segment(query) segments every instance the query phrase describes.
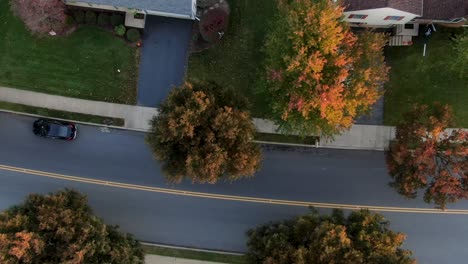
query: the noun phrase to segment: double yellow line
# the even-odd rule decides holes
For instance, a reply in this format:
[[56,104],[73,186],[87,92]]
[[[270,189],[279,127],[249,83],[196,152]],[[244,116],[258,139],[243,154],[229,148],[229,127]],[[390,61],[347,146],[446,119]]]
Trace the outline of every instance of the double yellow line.
[[272,199],[242,196],[227,195],[208,193],[188,191],[139,185],[93,179],[47,172],[4,165],[0,165],[0,170],[10,171],[23,173],[37,176],[84,183],[119,188],[167,194],[223,200],[267,204],[293,206],[307,207],[311,206],[319,208],[327,208],[352,210],[367,209],[371,211],[388,212],[413,213],[438,214],[468,215],[468,210],[458,209],[450,209],[442,210],[430,208],[419,208],[397,207],[379,206],[361,205],[326,203],[298,201],[290,200]]

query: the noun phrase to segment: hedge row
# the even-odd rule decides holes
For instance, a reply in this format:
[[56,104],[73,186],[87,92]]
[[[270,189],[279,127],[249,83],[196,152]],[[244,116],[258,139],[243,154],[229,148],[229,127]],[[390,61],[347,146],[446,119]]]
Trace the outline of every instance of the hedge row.
[[120,14],[114,13],[110,14],[106,13],[97,13],[90,10],[86,11],[80,10],[75,10],[73,13],[73,17],[77,24],[82,24],[97,25],[101,27],[107,27],[112,26],[115,33],[119,36],[125,37],[131,42],[135,42],[139,40],[141,36],[139,30],[134,28],[127,29],[124,25],[124,16]]
[[105,27],[110,26],[110,18],[111,16],[109,14],[105,13],[100,13],[98,16],[97,24],[102,27]]
[[80,10],[76,10],[74,11],[73,12],[73,17],[76,22],[80,24],[87,23],[85,24],[90,24],[94,25],[97,24],[100,26],[117,26],[124,23],[124,17],[122,14],[118,14],[114,13],[113,14],[103,13],[97,13],[93,11],[89,10],[85,12],[86,11]]

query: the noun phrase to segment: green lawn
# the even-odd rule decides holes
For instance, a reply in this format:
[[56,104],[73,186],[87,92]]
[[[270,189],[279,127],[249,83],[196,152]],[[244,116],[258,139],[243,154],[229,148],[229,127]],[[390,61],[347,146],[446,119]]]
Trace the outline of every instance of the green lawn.
[[100,124],[104,124],[116,126],[124,126],[124,119],[120,118],[116,118],[99,116],[86,114],[55,110],[44,108],[36,107],[25,105],[6,102],[0,101],[0,109],[11,110],[11,111],[27,113],[32,114],[49,117],[56,118],[86,122]]
[[221,85],[226,86],[230,86],[244,95],[248,98],[252,106],[252,114],[256,117],[264,117],[268,110],[267,106],[261,95],[255,93],[255,86],[258,81],[258,76],[262,71],[263,56],[261,50],[264,42],[264,38],[268,28],[268,23],[274,18],[276,10],[276,1],[270,0],[230,0],[231,11],[229,28],[224,37],[225,39],[217,46],[200,53],[192,54],[189,61],[188,74],[188,80],[198,79],[215,81]]
[[391,67],[390,76],[390,80],[386,86],[384,121],[385,125],[395,125],[401,118],[402,113],[409,110],[414,103],[430,104],[435,101],[451,105],[453,108],[455,117],[453,126],[458,127],[468,127],[468,73],[463,77],[455,73],[450,69],[451,61],[453,54],[451,46],[453,42],[450,40],[451,34],[460,32],[460,29],[453,29],[438,27],[437,31],[429,39],[426,52],[426,57],[422,57],[423,49],[423,41],[421,37],[416,40],[414,45],[409,47],[388,47],[386,51],[386,59]]
[[157,255],[174,257],[181,258],[208,261],[225,263],[234,264],[243,264],[247,263],[246,258],[243,256],[212,253],[196,251],[188,250],[176,249],[161,247],[152,246],[148,246],[144,245],[143,247],[145,254],[152,254]]
[[136,100],[136,86],[137,74],[136,49],[129,46],[123,40],[116,37],[110,33],[95,27],[80,26],[77,31],[66,37],[55,37],[45,36],[40,38],[32,36],[25,28],[23,23],[16,17],[12,15],[8,0],[2,0],[0,4],[0,86],[4,86],[73,97],[113,102],[133,104]]

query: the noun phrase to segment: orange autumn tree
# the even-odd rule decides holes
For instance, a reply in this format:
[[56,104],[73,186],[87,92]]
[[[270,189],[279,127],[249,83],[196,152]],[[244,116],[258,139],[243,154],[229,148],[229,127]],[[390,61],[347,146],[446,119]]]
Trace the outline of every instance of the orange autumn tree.
[[430,107],[423,105],[416,105],[413,110],[406,114],[403,121],[396,128],[396,141],[392,146],[387,156],[389,171],[394,181],[391,184],[399,193],[409,198],[415,198],[419,189],[425,189],[424,201],[433,202],[439,207],[443,209],[447,203],[455,202],[459,199],[468,199],[468,132],[460,129],[449,132],[445,131],[452,119],[452,111],[449,107],[437,103]]
[[369,110],[371,105],[380,97],[379,87],[387,80],[388,67],[385,66],[382,49],[385,44],[385,35],[365,31],[359,34],[352,33],[346,23],[342,20],[343,12],[343,7],[330,0],[299,0],[285,1],[280,0],[278,6],[279,14],[266,40],[265,47],[267,75],[264,90],[268,97],[272,111],[272,117],[284,132],[298,132],[304,135],[313,134],[332,135],[341,132],[350,127],[357,116]]
[[406,237],[403,233],[395,232],[390,229],[390,224],[382,215],[363,210],[352,212],[346,217],[343,211],[335,209],[331,215],[322,215],[314,208],[308,214],[292,219],[280,222],[272,222],[247,231],[248,239],[247,245],[248,249],[247,259],[248,263],[257,264],[322,264],[326,263],[331,264],[415,264],[411,251],[406,250],[401,247]]
[[65,190],[45,195],[35,194],[29,195],[23,203],[9,208],[0,213],[0,264],[9,264],[65,263],[72,264],[105,263],[139,264],[144,262],[144,253],[140,244],[129,234],[121,233],[118,227],[107,225],[99,218],[94,215],[84,195],[72,190]]
[[251,176],[260,168],[262,158],[260,147],[253,142],[255,127],[248,112],[246,99],[230,89],[208,82],[184,83],[186,84],[172,90],[159,109],[159,114],[153,118],[151,123],[152,129],[146,136],[146,140],[153,152],[156,159],[162,162],[163,171],[169,182],[178,183],[186,178],[198,183],[209,183],[213,184],[220,180],[227,180],[232,181]]

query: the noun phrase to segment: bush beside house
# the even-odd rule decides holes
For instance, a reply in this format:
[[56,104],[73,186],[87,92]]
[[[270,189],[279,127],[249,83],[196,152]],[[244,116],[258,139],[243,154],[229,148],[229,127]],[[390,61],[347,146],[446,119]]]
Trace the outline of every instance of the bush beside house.
[[135,28],[127,28],[124,24],[124,16],[119,13],[111,13],[107,11],[84,10],[82,9],[73,9],[69,11],[70,16],[67,18],[73,18],[72,23],[91,25],[96,25],[100,27],[114,32],[117,36],[126,38],[129,42],[134,43],[141,39],[141,33],[139,29]]
[[80,24],[84,23],[85,13],[83,10],[76,10],[73,12],[73,16],[74,18],[76,23]]
[[126,36],[128,40],[128,41],[133,42],[137,42],[140,38],[140,33],[137,29],[133,28],[132,28],[127,31]]
[[111,25],[115,27],[116,26],[118,26],[124,24],[124,17],[120,14],[113,13],[111,16],[110,21]]
[[119,36],[124,36],[126,32],[126,29],[124,25],[119,25],[114,27],[114,32]]
[[86,11],[85,18],[85,23],[91,25],[96,25],[97,21],[97,17],[95,12],[91,11]]
[[97,22],[98,26],[103,27],[108,27],[110,24],[110,15],[106,13],[101,13],[98,15],[98,19]]

